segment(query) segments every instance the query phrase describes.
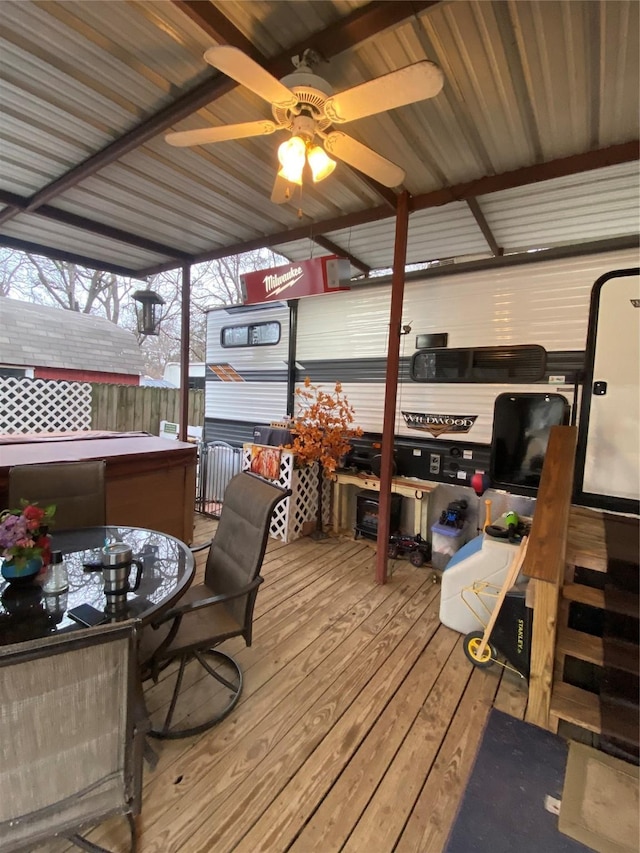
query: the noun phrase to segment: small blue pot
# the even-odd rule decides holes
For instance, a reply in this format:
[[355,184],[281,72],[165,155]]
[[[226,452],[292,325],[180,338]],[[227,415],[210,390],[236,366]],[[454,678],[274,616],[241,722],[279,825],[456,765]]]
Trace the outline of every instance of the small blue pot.
[[13,584],[28,584],[41,571],[43,563],[41,557],[34,557],[26,560],[4,559],[0,572],[7,581]]

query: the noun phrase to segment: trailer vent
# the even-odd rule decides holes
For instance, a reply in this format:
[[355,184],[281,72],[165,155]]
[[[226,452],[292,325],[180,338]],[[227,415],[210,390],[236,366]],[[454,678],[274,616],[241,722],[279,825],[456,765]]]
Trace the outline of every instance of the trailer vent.
[[530,383],[544,379],[546,366],[546,352],[543,347],[536,345],[445,349],[436,348],[419,350],[412,356],[410,372],[412,380],[419,382],[448,383]]

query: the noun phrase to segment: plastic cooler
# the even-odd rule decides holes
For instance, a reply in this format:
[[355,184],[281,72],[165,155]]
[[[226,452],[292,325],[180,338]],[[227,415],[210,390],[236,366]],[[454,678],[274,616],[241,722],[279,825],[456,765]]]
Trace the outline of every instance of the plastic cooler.
[[466,538],[466,529],[449,526],[436,523],[431,527],[432,537],[432,557],[431,562],[433,567],[441,570],[445,568],[453,556],[457,553],[464,543]]

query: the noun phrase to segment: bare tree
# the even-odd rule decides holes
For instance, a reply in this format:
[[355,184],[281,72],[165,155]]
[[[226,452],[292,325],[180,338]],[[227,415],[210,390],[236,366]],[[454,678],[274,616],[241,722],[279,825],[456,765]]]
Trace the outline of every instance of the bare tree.
[[[145,369],[151,376],[160,377],[167,361],[179,361],[181,353],[181,270],[175,269],[149,278],[148,287],[158,293],[166,302],[161,308],[160,335],[147,337],[138,335],[132,291],[144,287],[140,280],[117,276],[112,273],[87,269],[72,263],[14,251],[0,250],[0,296],[7,296],[89,314],[100,315],[136,334],[145,362]],[[206,310],[213,307],[241,303],[240,277],[244,272],[275,266],[285,261],[270,250],[257,250],[252,252],[195,265],[192,269],[190,311],[190,361],[204,361],[206,345]]]
[[14,279],[15,289],[20,295],[28,297],[30,301],[85,313],[100,314],[116,324],[120,321],[122,304],[135,285],[131,279],[116,276],[112,273],[84,268],[70,262],[50,259],[27,253],[20,267],[20,275]]
[[22,252],[4,249],[0,249],[0,296],[7,297],[10,295],[12,287],[19,278],[21,269],[25,256]]
[[[273,267],[286,261],[270,250],[264,249],[193,265],[191,279],[190,324],[190,361],[204,361],[206,352],[206,313],[208,309],[227,305],[242,304],[242,293],[240,284],[241,274],[257,269]],[[162,317],[161,336],[154,341],[148,341],[146,347],[166,356],[163,363],[180,360],[180,270],[174,270],[154,276],[149,286],[166,299],[172,294],[173,303],[164,306]]]

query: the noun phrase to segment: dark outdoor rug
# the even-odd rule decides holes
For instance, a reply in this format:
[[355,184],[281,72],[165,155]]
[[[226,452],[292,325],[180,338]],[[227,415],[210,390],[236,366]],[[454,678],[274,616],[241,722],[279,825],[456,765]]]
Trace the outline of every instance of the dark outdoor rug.
[[546,797],[561,800],[568,750],[565,740],[549,732],[516,719],[497,710],[491,710],[471,775],[444,853],[567,853],[583,853],[593,850],[559,832],[558,816],[546,809]]

